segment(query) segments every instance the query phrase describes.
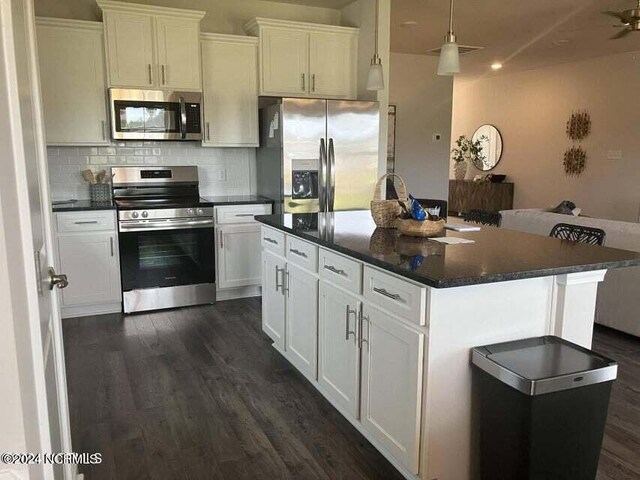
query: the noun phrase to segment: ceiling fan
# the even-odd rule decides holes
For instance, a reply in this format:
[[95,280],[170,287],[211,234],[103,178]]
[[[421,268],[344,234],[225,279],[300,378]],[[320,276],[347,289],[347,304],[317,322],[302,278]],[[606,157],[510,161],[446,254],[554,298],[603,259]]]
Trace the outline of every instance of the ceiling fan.
[[638,7],[619,12],[613,11],[605,11],[604,14],[615,17],[621,21],[621,25],[616,25],[614,26],[624,28],[610,39],[619,39],[624,37],[634,31],[640,31],[640,0],[638,0]]

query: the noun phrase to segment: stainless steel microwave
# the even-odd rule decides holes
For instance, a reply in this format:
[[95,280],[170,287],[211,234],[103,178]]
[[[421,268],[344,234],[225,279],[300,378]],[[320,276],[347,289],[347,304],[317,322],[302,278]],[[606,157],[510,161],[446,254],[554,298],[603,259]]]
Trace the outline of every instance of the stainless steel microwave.
[[156,90],[145,90],[110,88],[109,97],[111,116],[111,137],[116,140],[202,140],[201,114],[202,94],[197,92],[183,92]]

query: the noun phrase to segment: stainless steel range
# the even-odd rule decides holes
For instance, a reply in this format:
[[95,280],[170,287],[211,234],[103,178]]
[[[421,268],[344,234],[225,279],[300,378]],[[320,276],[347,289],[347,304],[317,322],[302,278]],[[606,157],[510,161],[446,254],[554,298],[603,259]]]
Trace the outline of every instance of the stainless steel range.
[[215,302],[215,273],[213,205],[199,197],[198,167],[184,166],[168,167],[112,167],[113,181],[113,196],[118,212],[119,241],[124,310],[127,313],[210,303]]

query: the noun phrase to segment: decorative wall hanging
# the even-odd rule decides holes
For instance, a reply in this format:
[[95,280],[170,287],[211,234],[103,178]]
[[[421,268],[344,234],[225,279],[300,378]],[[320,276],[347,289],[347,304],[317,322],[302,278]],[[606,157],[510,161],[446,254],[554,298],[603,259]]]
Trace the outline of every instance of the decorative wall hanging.
[[573,146],[567,150],[564,155],[564,159],[563,163],[566,174],[572,176],[578,176],[585,170],[587,157],[586,152],[579,146]]
[[575,141],[584,139],[590,134],[591,128],[591,119],[589,113],[585,111],[573,112],[570,118],[566,125],[566,133],[569,138]]

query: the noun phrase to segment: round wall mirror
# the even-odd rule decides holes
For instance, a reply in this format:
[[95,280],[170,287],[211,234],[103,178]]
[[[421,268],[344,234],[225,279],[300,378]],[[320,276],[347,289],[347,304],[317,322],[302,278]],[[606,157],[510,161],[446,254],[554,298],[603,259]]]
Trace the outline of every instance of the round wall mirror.
[[480,154],[472,161],[477,169],[484,171],[489,171],[496,167],[500,160],[502,155],[503,144],[501,134],[495,126],[486,124],[478,128],[473,135],[472,139],[473,143],[480,139],[482,149]]

